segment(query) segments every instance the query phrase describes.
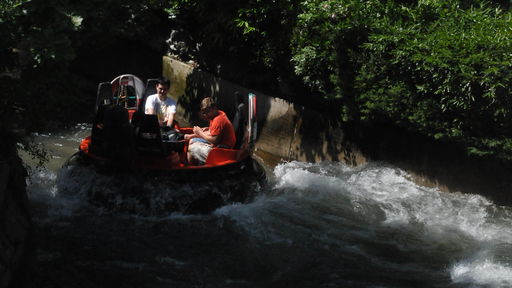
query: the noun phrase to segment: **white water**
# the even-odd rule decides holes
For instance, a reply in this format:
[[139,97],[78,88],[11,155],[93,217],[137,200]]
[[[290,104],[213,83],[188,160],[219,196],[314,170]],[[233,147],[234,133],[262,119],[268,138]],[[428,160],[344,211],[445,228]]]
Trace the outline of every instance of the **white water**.
[[[39,226],[38,238],[49,238],[39,250],[38,259],[48,270],[39,271],[39,278],[71,277],[63,283],[78,283],[83,276],[89,279],[89,287],[108,287],[113,282],[96,282],[91,279],[106,272],[125,276],[111,280],[120,286],[139,281],[141,287],[196,287],[201,285],[211,287],[512,287],[512,209],[505,207],[498,207],[482,196],[457,193],[445,193],[416,185],[405,172],[381,163],[372,163],[363,167],[349,167],[339,163],[311,163],[291,162],[278,165],[274,170],[273,180],[252,203],[223,206],[210,215],[187,215],[172,213],[158,217],[113,213],[89,204],[82,186],[61,171],[41,170],[31,174],[29,186],[29,196],[35,208],[34,221]],[[66,246],[57,242],[69,238],[85,247],[77,249],[79,256],[65,256]],[[80,272],[65,273],[71,267]]]
[[[453,283],[463,284],[468,287],[512,287],[512,214],[509,208],[497,207],[482,196],[456,193],[450,194],[419,186],[410,181],[406,173],[398,169],[379,164],[371,164],[365,167],[350,168],[341,164],[326,163],[318,164],[292,162],[277,166],[274,171],[277,180],[272,191],[248,205],[235,205],[219,209],[216,214],[229,216],[248,232],[256,242],[277,243],[302,246],[306,249],[327,250],[363,261],[386,270],[390,269],[398,273],[415,273],[419,270],[431,275],[446,274]],[[392,249],[397,254],[381,256],[384,248]],[[440,262],[432,272],[430,263]],[[425,279],[427,283],[435,279]]]

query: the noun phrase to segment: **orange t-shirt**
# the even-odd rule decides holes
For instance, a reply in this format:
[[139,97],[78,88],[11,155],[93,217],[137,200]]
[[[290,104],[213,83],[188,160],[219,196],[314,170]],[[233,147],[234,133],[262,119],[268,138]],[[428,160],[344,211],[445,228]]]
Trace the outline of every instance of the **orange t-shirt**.
[[235,133],[233,126],[231,122],[223,111],[219,110],[219,114],[214,118],[210,120],[209,129],[210,135],[214,136],[218,136],[221,138],[217,144],[217,146],[223,145],[228,147],[233,148],[236,142],[236,138]]

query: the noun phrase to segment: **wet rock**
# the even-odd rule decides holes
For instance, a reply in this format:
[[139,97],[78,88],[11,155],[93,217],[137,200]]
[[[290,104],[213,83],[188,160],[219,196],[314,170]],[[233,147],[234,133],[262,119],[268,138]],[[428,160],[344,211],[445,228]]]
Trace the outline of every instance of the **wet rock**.
[[15,287],[19,287],[22,282],[22,275],[27,275],[25,269],[25,265],[28,253],[28,247],[31,225],[30,216],[28,212],[28,204],[25,179],[26,172],[19,157],[15,155],[8,155],[8,159],[0,159],[0,288]]
[[0,162],[0,207],[4,207],[4,204],[6,193],[4,193],[7,187],[9,175],[9,165],[5,162]]

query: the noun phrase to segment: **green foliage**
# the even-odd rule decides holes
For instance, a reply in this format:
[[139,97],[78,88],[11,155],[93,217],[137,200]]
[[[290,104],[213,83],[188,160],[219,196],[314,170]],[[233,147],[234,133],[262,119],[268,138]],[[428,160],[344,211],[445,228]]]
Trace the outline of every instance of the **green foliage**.
[[[11,1],[10,5],[2,6],[1,17],[9,21],[0,22],[0,30],[4,36],[1,45],[7,59],[4,63],[11,63],[0,68],[4,72],[0,80],[2,93],[6,95],[4,99],[5,103],[2,107],[2,129],[9,129],[5,126],[27,128],[44,123],[48,116],[56,107],[51,105],[52,100],[64,97],[59,91],[65,86],[66,69],[75,56],[71,38],[75,30],[70,17],[63,10],[52,8],[58,7],[61,2],[53,1]],[[73,101],[73,96],[66,90],[66,101]],[[39,101],[43,105],[37,105]],[[63,82],[58,84],[52,82]]]
[[300,0],[281,0],[219,1],[180,0],[172,2],[168,12],[178,28],[184,31],[190,38],[192,45],[199,44],[200,48],[198,52],[194,57],[202,67],[221,77],[269,92],[279,90],[279,84],[294,77],[293,68],[290,62],[290,49],[289,44],[299,7]]
[[295,71],[310,87],[323,93],[327,98],[338,97],[353,107],[350,116],[367,121],[390,121],[408,129],[439,139],[455,140],[465,145],[470,153],[481,155],[492,152],[512,155],[509,142],[512,135],[512,117],[510,91],[512,56],[512,44],[511,13],[487,2],[475,1],[321,1],[304,1],[293,43]]
[[392,122],[405,128],[438,139],[461,142],[475,155],[512,155],[512,109],[510,85],[512,74],[512,15],[509,9],[510,1],[500,0],[489,2],[478,0],[366,0],[251,0],[247,1],[151,0],[98,0],[84,1],[54,0],[5,0],[0,2],[0,87],[3,95],[0,99],[0,130],[34,129],[50,121],[65,121],[72,118],[92,97],[84,75],[97,73],[88,69],[90,58],[111,49],[125,49],[119,42],[142,43],[163,54],[164,40],[172,28],[186,35],[185,41],[200,66],[224,78],[270,93],[277,93],[299,102],[341,103],[338,111],[343,119]]
[[340,87],[343,80],[339,77],[343,72],[351,69],[347,56],[364,41],[368,29],[364,26],[365,11],[374,5],[378,5],[379,1],[356,1],[346,0],[340,1],[330,0],[326,1],[320,0],[302,1],[302,13],[298,15],[298,21],[293,34],[292,45],[292,61],[295,66],[295,73],[303,78],[304,82],[313,89],[319,91],[327,97],[341,97],[343,87]]
[[[82,69],[77,71],[77,66],[101,60],[83,58],[84,51],[96,51],[114,44],[121,39],[146,41],[149,43],[160,31],[149,32],[160,24],[163,14],[163,1],[154,0],[138,1],[103,0],[83,1],[53,0],[2,0],[0,4],[0,67],[0,134],[14,137],[13,141],[22,143],[26,150],[44,161],[44,153],[23,139],[29,132],[47,128],[57,123],[62,126],[71,121],[78,121],[84,114],[92,112],[96,82],[88,86],[90,76]],[[82,56],[81,62],[77,63],[77,56]],[[162,27],[166,32],[169,27]]]
[[[0,3],[0,49],[0,81],[5,103],[2,107],[4,115],[11,115],[15,110],[19,117],[7,117],[0,122],[6,126],[18,125],[24,128],[40,129],[50,121],[66,122],[73,118],[85,101],[93,99],[95,90],[90,90],[84,96],[81,88],[87,80],[80,74],[84,71],[75,71],[77,53],[93,49],[100,50],[122,39],[146,41],[150,43],[159,31],[147,32],[160,24],[163,14],[163,1],[155,0],[140,1],[130,0],[123,1],[115,0],[70,1],[66,0],[7,0]],[[85,59],[90,62],[97,59]],[[167,26],[162,29],[167,31]]]
[[[384,17],[381,22],[374,22],[376,28],[362,48],[358,64],[359,70],[355,85],[358,91],[357,100],[366,119],[373,119],[377,116],[383,116],[407,128],[437,138],[458,140],[468,144],[482,138],[478,146],[491,147],[490,143],[498,143],[500,138],[512,136],[510,101],[510,89],[512,57],[510,53],[512,46],[510,13],[484,5],[462,9],[455,2],[436,6],[426,4],[410,9],[403,9],[403,17],[419,21],[393,21]],[[496,139],[490,142],[484,139]]]

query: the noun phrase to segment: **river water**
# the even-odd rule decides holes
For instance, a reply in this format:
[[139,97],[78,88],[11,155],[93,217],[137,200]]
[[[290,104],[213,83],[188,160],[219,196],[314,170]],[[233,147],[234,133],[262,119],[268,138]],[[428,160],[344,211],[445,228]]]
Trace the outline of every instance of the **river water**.
[[72,180],[68,168],[60,168],[62,164],[76,149],[81,138],[91,131],[87,124],[80,124],[70,131],[56,135],[42,134],[35,138],[49,149],[52,159],[45,169],[30,169],[28,188],[33,214],[35,244],[33,276],[29,282],[32,287],[319,287],[512,287],[512,209],[497,206],[482,196],[456,193],[443,193],[438,190],[415,185],[406,172],[383,163],[372,163],[359,167],[351,167],[338,163],[318,163],[288,162],[269,168],[268,183],[255,188],[253,201],[220,207],[210,214],[190,215],[179,213],[126,213],[91,204],[83,185]]

